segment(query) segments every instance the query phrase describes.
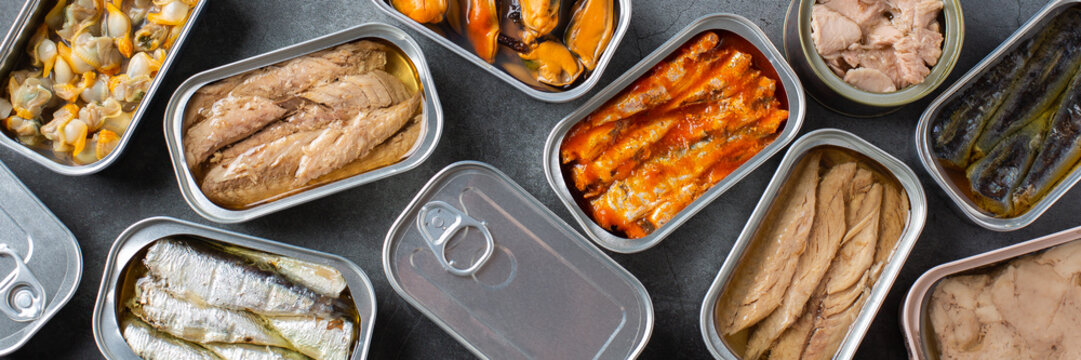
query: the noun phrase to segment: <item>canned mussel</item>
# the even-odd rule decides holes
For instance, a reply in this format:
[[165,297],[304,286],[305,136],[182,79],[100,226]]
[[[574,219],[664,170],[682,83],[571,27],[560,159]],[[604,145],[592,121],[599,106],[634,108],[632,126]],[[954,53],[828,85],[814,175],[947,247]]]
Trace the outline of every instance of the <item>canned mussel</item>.
[[132,130],[140,120],[162,79],[206,1],[186,0],[142,1],[57,0],[32,0],[27,2],[1,47],[3,52],[0,69],[5,85],[0,93],[1,144],[56,172],[68,175],[84,175],[99,171],[113,162],[131,137]]
[[546,173],[550,184],[589,235],[601,246],[617,252],[639,252],[654,245],[793,139],[803,120],[803,99],[800,84],[763,33],[752,23],[737,15],[719,14],[698,19],[582,107],[562,120],[549,136],[545,149]]
[[1081,356],[1081,321],[1081,292],[1076,280],[1081,276],[1081,228],[1075,228],[1037,239],[938,266],[928,271],[916,281],[907,296],[901,315],[901,321],[911,359],[921,360],[958,359],[1075,359]]
[[441,109],[420,49],[401,30],[378,23],[363,25],[195,75],[180,87],[168,107],[166,134],[175,171],[186,200],[203,216],[219,222],[238,222],[408,170],[420,164],[433,151],[441,129]]
[[981,226],[998,231],[1014,230],[1029,225],[1081,177],[1075,170],[1081,156],[1081,16],[1081,5],[1076,1],[1058,1],[1050,4],[934,103],[923,115],[917,133],[917,144],[923,163],[964,212]]
[[714,355],[720,358],[765,359],[801,358],[816,359],[851,358],[920,233],[926,214],[923,193],[913,173],[902,163],[853,135],[837,130],[826,129],[810,133],[796,142],[786,156],[709,291],[702,307],[701,324],[704,338]]
[[166,218],[154,218],[135,224],[118,238],[109,257],[94,316],[95,338],[107,358],[274,359],[360,359],[365,357],[374,319],[374,298],[369,280],[354,264],[342,258],[273,242],[207,228]]
[[614,55],[616,47],[629,27],[631,15],[631,0],[524,0],[508,1],[486,0],[372,0],[380,9],[516,88],[539,100],[551,102],[567,102],[582,96],[597,84],[603,71]]

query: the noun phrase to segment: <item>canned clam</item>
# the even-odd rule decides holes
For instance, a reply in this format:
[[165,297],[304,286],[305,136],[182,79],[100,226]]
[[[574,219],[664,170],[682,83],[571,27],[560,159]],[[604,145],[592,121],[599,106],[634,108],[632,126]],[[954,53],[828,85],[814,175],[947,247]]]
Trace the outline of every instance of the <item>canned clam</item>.
[[[140,355],[191,356],[247,358],[260,354],[289,358],[312,357],[358,360],[366,358],[376,316],[376,300],[372,285],[366,274],[354,263],[342,257],[169,218],[155,217],[133,224],[119,236],[109,252],[94,309],[92,322],[95,341],[107,359],[138,359]],[[172,294],[185,293],[183,300]]]
[[[136,36],[140,35],[143,29],[153,26],[153,30],[146,34],[148,45],[135,44],[134,50],[129,40],[128,48],[118,50],[127,54],[116,69],[106,70],[99,76],[82,75],[82,88],[91,83],[96,84],[84,91],[73,84],[80,75],[73,75],[66,86],[70,89],[67,96],[73,98],[69,106],[77,106],[73,103],[88,102],[82,110],[87,110],[93,105],[100,105],[96,109],[113,109],[112,105],[117,105],[119,115],[103,115],[102,124],[91,125],[90,131],[73,145],[65,143],[47,147],[40,143],[44,141],[40,130],[46,127],[49,123],[42,123],[28,138],[37,143],[33,148],[22,143],[16,137],[24,134],[16,134],[4,129],[0,135],[0,145],[9,149],[55,172],[66,175],[86,175],[98,172],[116,161],[130,141],[139,122],[141,122],[155,94],[179,53],[180,48],[186,40],[191,29],[195,24],[208,1],[198,1],[179,25],[164,25],[153,23],[148,19],[142,22],[144,26],[138,29],[130,28],[139,25],[132,19],[126,19],[129,27],[128,32],[134,31]],[[22,60],[28,56],[24,50],[32,39],[44,38],[47,42],[51,43],[49,31],[44,25],[46,16],[58,1],[36,0],[28,0],[24,5],[6,36],[0,44],[0,76],[6,83],[19,68],[28,63]],[[98,74],[92,66],[89,71],[77,70],[79,66],[90,66],[80,61],[77,65],[73,59],[69,70],[68,61],[63,58],[75,59],[82,55],[64,55],[71,52],[80,53],[78,38],[70,40],[71,49],[62,42],[54,43],[52,47],[60,53],[53,58],[57,64],[54,73],[59,73],[61,66],[70,71],[86,71],[82,74]],[[148,78],[132,69],[127,64],[138,60],[147,66],[158,66],[156,74]],[[80,148],[89,149],[78,154],[88,154],[95,159],[79,164],[72,163],[74,156],[71,150]],[[87,100],[96,87],[108,98],[101,104],[90,104]],[[43,117],[54,116],[53,111],[62,112],[65,108],[58,109],[38,109],[45,112],[37,116]],[[50,99],[57,100],[62,97],[55,89],[48,93]],[[104,49],[111,50],[117,58],[122,56],[116,48],[105,45]],[[73,159],[63,159],[53,151],[64,147],[65,157]],[[107,73],[114,70],[123,70],[127,73],[116,74],[111,77]],[[97,9],[99,15],[104,12],[105,2],[101,2]],[[110,55],[97,53],[104,50],[85,50],[106,58]],[[120,88],[133,90],[127,95],[121,96]],[[68,6],[83,6],[72,2],[59,1]],[[127,112],[127,106],[135,106],[134,112]],[[72,129],[78,130],[78,126],[66,126],[65,130]],[[120,97],[124,98],[115,103],[110,102]],[[186,6],[187,1],[182,1],[184,10]],[[109,85],[107,90],[100,90],[106,87],[106,81]],[[100,39],[91,37],[90,42]],[[83,101],[79,101],[79,92],[82,96]],[[27,119],[29,124],[36,119]],[[97,21],[87,26],[97,25]],[[77,114],[68,114],[74,118]],[[54,62],[44,61],[50,65]],[[62,104],[64,101],[53,101]],[[170,22],[163,18],[162,22]],[[56,84],[57,89],[62,84]],[[120,2],[113,2],[119,6]]]
[[712,284],[702,304],[700,322],[703,339],[714,357],[725,359],[756,358],[768,352],[773,355],[815,352],[813,358],[851,359],[921,233],[927,214],[924,193],[914,173],[902,162],[850,133],[834,129],[824,129],[809,133],[793,143]]
[[[178,184],[186,202],[200,215],[215,222],[235,224],[414,169],[432,154],[441,135],[443,116],[437,93],[423,53],[415,41],[402,31],[386,24],[369,23],[196,74],[180,85],[167,107],[164,131]],[[321,85],[317,82],[301,94],[292,94],[299,82],[325,72],[339,78],[334,82]],[[206,110],[212,106],[233,110],[231,119]],[[247,129],[252,132],[222,135],[214,128]],[[235,99],[258,105],[247,114],[245,108],[228,102]],[[251,87],[249,82],[238,85],[242,76],[267,80]],[[228,96],[215,94],[232,86]],[[236,91],[259,94],[254,96],[239,96]],[[411,106],[418,106],[421,114],[414,116]],[[367,72],[357,74],[347,72],[357,69]],[[213,174],[214,186],[206,185]],[[226,126],[235,121],[243,124]],[[268,67],[266,72],[255,70]]]

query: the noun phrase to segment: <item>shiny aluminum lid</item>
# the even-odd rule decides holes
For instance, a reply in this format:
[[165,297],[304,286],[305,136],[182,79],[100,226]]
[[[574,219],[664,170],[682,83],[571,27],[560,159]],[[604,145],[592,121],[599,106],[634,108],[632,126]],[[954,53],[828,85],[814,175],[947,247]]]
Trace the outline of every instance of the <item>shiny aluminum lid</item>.
[[653,313],[650,297],[640,282],[501,172],[487,164],[476,162],[459,162],[449,166],[430,180],[390,229],[384,248],[384,269],[393,287],[399,294],[481,358],[507,359],[622,359],[635,357],[642,351],[652,331]]
[[64,305],[70,300],[80,280],[82,272],[82,261],[81,252],[74,235],[0,162],[0,356],[13,352],[24,344]]

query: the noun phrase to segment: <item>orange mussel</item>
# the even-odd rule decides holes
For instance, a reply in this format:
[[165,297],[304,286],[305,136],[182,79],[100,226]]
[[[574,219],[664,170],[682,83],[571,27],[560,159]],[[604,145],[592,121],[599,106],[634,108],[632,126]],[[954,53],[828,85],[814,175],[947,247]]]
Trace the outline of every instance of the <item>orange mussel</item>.
[[596,65],[601,55],[606,48],[613,34],[615,25],[615,16],[613,8],[613,0],[579,0],[574,8],[570,23],[564,35],[564,42],[570,50],[578,56],[587,70],[592,70]]
[[630,238],[642,238],[664,225],[688,205],[772,142],[786,123],[788,115],[776,75],[753,46],[733,34],[710,31],[699,35],[569,130],[560,147],[560,154],[564,175],[577,193],[579,205],[602,227]]
[[447,8],[447,4],[446,0],[393,0],[392,3],[396,9],[417,22],[424,23],[438,23],[442,21]]

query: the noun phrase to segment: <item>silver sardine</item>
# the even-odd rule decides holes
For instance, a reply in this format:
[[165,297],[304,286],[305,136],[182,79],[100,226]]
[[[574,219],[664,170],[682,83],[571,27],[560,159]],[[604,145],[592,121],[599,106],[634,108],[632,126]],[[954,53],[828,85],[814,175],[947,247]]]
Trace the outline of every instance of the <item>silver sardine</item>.
[[213,343],[204,345],[224,360],[306,360],[311,358],[297,352],[281,348],[270,346],[264,346],[244,344],[222,344]]
[[200,343],[240,343],[286,347],[291,345],[278,334],[267,328],[265,321],[253,314],[246,312],[206,306],[180,300],[163,289],[164,283],[146,276],[137,281],[136,293],[130,308],[133,314],[158,330],[188,341]]
[[156,242],[150,247],[144,259],[149,274],[163,281],[164,289],[181,299],[207,305],[236,310],[247,310],[261,315],[274,316],[296,315],[329,317],[338,312],[337,300],[316,293],[310,289],[296,284],[275,273],[247,264],[242,259],[225,254],[197,249],[184,242],[170,239],[164,239]]
[[268,317],[271,326],[294,345],[294,349],[317,360],[342,360],[347,359],[350,353],[354,338],[354,324],[350,321],[338,318],[334,319],[329,319],[309,317]]
[[122,334],[129,346],[135,354],[147,360],[184,360],[188,359],[199,360],[218,360],[219,358],[209,351],[201,347],[159,332],[139,320],[132,318],[127,318],[122,325]]

